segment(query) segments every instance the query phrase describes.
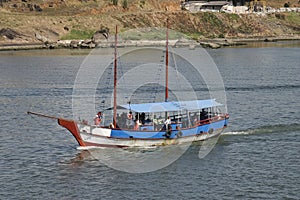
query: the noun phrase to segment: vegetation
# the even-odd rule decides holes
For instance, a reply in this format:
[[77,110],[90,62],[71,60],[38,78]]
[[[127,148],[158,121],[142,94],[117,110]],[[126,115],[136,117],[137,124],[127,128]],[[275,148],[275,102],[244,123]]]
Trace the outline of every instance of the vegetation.
[[128,0],[123,0],[123,7],[124,9],[128,9]]
[[238,14],[228,14],[230,20],[238,20],[240,18]]
[[118,0],[112,0],[113,5],[117,6],[118,4]]
[[[202,12],[198,13],[191,13],[180,9],[179,0],[89,0],[85,1],[77,0],[70,0],[66,1],[56,0],[50,1],[34,0],[28,1],[28,4],[37,4],[44,8],[42,12],[31,11],[27,10],[27,6],[20,0],[13,0],[13,3],[18,2],[14,8],[12,5],[12,1],[0,0],[4,4],[0,11],[0,30],[3,28],[10,28],[20,33],[19,40],[13,42],[37,42],[36,33],[45,37],[51,41],[55,41],[59,39],[84,39],[91,38],[96,31],[100,30],[102,25],[110,30],[110,35],[115,29],[115,25],[118,24],[120,30],[136,30],[132,32],[128,31],[124,32],[124,38],[135,40],[143,39],[156,40],[163,40],[165,36],[166,19],[169,18],[171,29],[176,31],[170,33],[170,39],[183,37],[178,32],[184,33],[193,39],[208,38],[267,37],[277,36],[290,37],[299,35],[300,19],[300,13],[282,13],[270,14],[263,17],[254,14],[242,15],[223,13]],[[268,1],[267,4],[274,4],[276,1],[279,7],[283,7],[285,0]],[[147,32],[137,29],[140,28],[146,29],[152,27],[158,27],[163,29],[160,31],[153,29]],[[291,7],[299,4],[293,0],[289,0]],[[7,37],[2,36],[0,39],[1,43],[7,42]],[[53,7],[49,6],[51,1]]]
[[222,22],[214,13],[209,12],[205,12],[203,16],[203,20],[207,22],[213,26],[218,26],[216,27],[222,26],[223,23]]
[[203,37],[203,33],[199,32],[194,32],[196,33],[187,33],[188,38],[189,38],[193,40],[197,40],[201,37]]
[[[126,31],[120,33],[120,38],[128,40],[138,40],[142,39],[149,40],[165,40],[166,36],[166,29],[164,28],[141,28],[139,29],[133,29]],[[185,37],[186,36],[182,33],[171,30],[169,30],[169,38],[170,40],[175,39],[179,39],[183,37]]]
[[286,17],[286,22],[288,22],[289,26],[295,30],[296,34],[300,34],[300,13],[289,13]]
[[62,40],[66,40],[79,39],[88,39],[92,38],[92,37],[95,32],[96,31],[90,30],[82,30],[72,29],[68,34],[61,37]]

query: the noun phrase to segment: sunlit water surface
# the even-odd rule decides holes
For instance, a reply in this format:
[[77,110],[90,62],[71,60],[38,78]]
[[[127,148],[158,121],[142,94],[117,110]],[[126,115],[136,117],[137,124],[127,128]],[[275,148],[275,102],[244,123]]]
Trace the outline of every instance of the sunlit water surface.
[[[223,78],[227,95],[228,111],[230,115],[230,124],[211,152],[202,159],[198,159],[200,144],[191,146],[181,157],[169,166],[150,173],[133,174],[111,169],[92,156],[87,151],[77,150],[78,144],[65,129],[59,127],[55,121],[28,116],[26,112],[30,110],[66,117],[72,117],[72,90],[77,71],[88,53],[88,50],[72,50],[0,52],[0,110],[1,114],[0,177],[0,199],[300,199],[300,114],[300,88],[299,43],[284,43],[280,45],[246,46],[238,48],[226,48],[208,51],[217,65]],[[142,153],[150,153],[154,150],[146,150]]]

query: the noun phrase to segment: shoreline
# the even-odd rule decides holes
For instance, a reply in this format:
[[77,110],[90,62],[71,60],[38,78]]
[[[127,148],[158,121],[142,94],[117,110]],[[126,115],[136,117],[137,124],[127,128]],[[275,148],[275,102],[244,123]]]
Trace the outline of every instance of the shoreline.
[[[187,47],[194,48],[197,46],[201,46],[204,48],[210,48],[214,49],[224,47],[233,46],[237,46],[246,45],[250,43],[261,42],[268,42],[291,41],[296,41],[300,40],[300,34],[292,37],[283,36],[277,37],[264,37],[242,38],[212,38],[214,39],[207,38],[201,39],[197,41],[193,40],[183,39],[173,40],[169,40],[169,45],[175,47]],[[56,42],[50,43],[12,43],[14,42],[6,43],[0,43],[0,51],[8,51],[27,50],[50,49],[82,49],[105,48],[114,47],[114,42],[110,41],[103,41],[96,44],[91,40],[61,40]],[[136,47],[159,46],[165,46],[165,40],[128,40],[124,41],[120,41],[118,45],[120,47]]]

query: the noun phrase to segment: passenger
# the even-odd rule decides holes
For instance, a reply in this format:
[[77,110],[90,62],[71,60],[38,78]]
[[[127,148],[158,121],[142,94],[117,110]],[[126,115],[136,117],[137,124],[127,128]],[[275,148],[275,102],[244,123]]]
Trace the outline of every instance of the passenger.
[[99,118],[98,119],[98,115],[96,115],[94,119],[94,125],[99,126],[100,126],[101,122]]
[[208,114],[205,110],[206,109],[202,109],[202,111],[200,113],[200,120],[203,120],[208,118],[208,117],[207,113]]
[[158,121],[158,124],[163,124],[163,120],[161,116],[160,115],[157,121]]
[[141,124],[139,120],[135,120],[134,130],[139,130],[139,128]]
[[124,111],[121,115],[121,120],[120,127],[125,128],[127,124],[127,115]]
[[168,116],[167,120],[164,122],[164,130],[166,130],[166,132],[163,136],[167,137],[165,138],[170,138],[171,134],[172,134],[172,130],[171,121],[170,117]]
[[98,112],[98,113],[94,119],[94,124],[99,127],[101,124],[103,117],[101,112]]
[[168,116],[166,121],[163,123],[167,126],[172,123],[171,122],[170,116]]
[[170,124],[171,126],[171,121],[170,116],[168,116],[166,121],[164,123],[163,130],[167,130],[169,127]]
[[149,117],[145,120],[145,124],[151,124],[151,121]]
[[131,111],[130,111],[127,116],[127,128],[132,129],[134,124],[133,120],[133,116]]
[[140,119],[140,115],[141,114],[137,113],[135,115],[135,120],[139,120]]
[[117,128],[119,128],[119,126],[122,122],[121,121],[121,117],[119,113],[117,113],[116,119],[117,123],[115,124],[117,124]]
[[98,114],[97,114],[99,119],[100,119],[102,123],[103,116],[102,112],[98,112]]
[[155,114],[153,120],[154,130],[158,130],[158,118],[157,120],[156,116]]
[[195,114],[193,122],[194,126],[198,125],[198,118]]
[[113,129],[114,127],[113,123],[110,123],[109,126],[110,129]]
[[140,116],[140,120],[143,125],[145,124],[145,117],[146,117],[144,112],[142,112]]

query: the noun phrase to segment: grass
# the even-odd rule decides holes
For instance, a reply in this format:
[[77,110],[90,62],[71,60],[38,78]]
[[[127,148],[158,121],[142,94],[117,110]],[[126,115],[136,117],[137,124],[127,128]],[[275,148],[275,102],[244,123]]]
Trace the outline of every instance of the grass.
[[[148,40],[165,40],[166,38],[166,31],[165,29],[155,28],[144,28],[139,29],[133,29],[123,32],[119,33],[120,37],[126,40],[143,40],[141,39]],[[185,34],[171,30],[169,30],[169,39],[179,39],[185,36],[183,35]]]
[[203,20],[214,26],[219,27],[223,25],[222,21],[219,19],[218,18],[215,14],[216,13],[204,12],[203,15]]
[[193,33],[187,33],[188,37],[193,40],[197,40],[196,41],[202,36],[203,36],[203,33],[197,32]]
[[299,26],[300,28],[300,14],[298,13],[294,13],[292,12],[288,14],[286,18],[287,21],[291,23]]
[[88,39],[92,38],[92,37],[95,32],[94,30],[82,30],[72,29],[68,34],[61,37],[62,40],[66,40],[79,39]]
[[230,20],[238,20],[240,18],[239,15],[235,14],[228,14]]

